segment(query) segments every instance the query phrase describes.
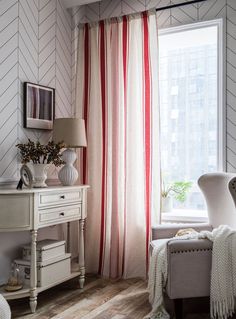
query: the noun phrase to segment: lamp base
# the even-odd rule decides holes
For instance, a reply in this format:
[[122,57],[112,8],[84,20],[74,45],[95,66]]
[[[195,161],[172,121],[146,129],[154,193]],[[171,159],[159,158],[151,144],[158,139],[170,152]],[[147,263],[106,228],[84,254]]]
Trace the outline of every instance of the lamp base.
[[76,169],[73,165],[73,164],[77,158],[76,152],[74,150],[70,149],[65,149],[67,150],[63,151],[62,156],[63,161],[66,163],[59,172],[58,175],[58,177],[63,186],[70,186],[74,185],[78,178],[78,172]]

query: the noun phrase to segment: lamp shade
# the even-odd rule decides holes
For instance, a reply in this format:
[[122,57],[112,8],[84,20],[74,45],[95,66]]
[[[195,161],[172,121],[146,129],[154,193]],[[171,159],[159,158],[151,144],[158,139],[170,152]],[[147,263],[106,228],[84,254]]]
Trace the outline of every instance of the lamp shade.
[[85,124],[83,119],[75,118],[59,118],[54,120],[53,131],[53,139],[55,142],[59,142],[63,141],[65,144],[67,148],[73,148],[86,147],[87,145],[85,129]]

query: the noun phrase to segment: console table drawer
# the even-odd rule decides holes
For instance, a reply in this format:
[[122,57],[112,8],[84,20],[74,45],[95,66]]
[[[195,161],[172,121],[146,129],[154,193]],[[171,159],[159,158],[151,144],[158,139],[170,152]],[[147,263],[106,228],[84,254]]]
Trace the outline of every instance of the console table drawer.
[[39,196],[39,207],[57,205],[61,205],[67,203],[65,204],[81,201],[82,199],[82,195],[81,190],[76,190],[68,192],[64,191],[65,192],[61,191],[54,193],[40,193]]
[[39,225],[57,224],[60,223],[73,220],[77,220],[81,218],[81,205],[74,205],[72,206],[68,206],[57,208],[48,209],[42,210],[39,211]]

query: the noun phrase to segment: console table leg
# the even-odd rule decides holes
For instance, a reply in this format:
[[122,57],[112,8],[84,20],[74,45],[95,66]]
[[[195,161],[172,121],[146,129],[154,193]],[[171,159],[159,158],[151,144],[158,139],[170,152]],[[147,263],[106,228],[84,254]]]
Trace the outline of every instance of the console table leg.
[[79,222],[79,268],[81,275],[80,273],[79,280],[79,285],[81,289],[84,287],[85,277],[85,270],[84,253],[84,228],[85,220],[83,219],[82,218]]
[[37,302],[37,296],[33,296],[35,297],[30,297],[30,305],[31,313],[35,313],[36,312]]
[[31,263],[30,282],[30,304],[31,312],[34,313],[35,313],[37,305],[37,261],[36,250],[37,236],[37,232],[36,230],[32,230],[31,233]]
[[71,251],[70,242],[71,244],[70,231],[70,222],[68,222],[67,225],[67,253],[70,253]]

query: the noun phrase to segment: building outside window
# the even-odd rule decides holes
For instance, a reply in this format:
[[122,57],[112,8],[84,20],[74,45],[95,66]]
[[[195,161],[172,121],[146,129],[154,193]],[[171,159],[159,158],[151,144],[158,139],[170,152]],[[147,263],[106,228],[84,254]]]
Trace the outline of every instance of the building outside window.
[[159,39],[160,69],[159,75],[160,79],[161,146],[162,175],[165,182],[188,181],[193,184],[184,203],[173,200],[173,211],[188,210],[196,213],[206,210],[205,202],[197,183],[198,178],[205,173],[220,170],[222,166],[221,154],[222,136],[220,120],[222,120],[222,105],[219,92],[221,86],[219,61],[220,57],[219,34],[219,23],[198,23],[193,28],[193,25],[161,31]]

